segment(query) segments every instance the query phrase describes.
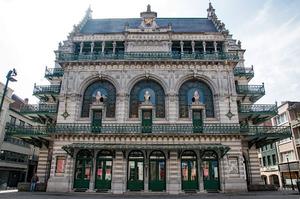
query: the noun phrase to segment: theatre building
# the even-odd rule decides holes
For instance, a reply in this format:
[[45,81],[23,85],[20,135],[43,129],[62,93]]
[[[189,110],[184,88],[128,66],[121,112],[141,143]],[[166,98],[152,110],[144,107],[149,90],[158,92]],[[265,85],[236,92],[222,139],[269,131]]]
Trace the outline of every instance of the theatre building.
[[265,94],[264,85],[247,85],[254,75],[253,67],[244,67],[244,52],[239,41],[235,40],[216,15],[213,6],[209,4],[206,18],[159,18],[150,6],[136,18],[104,19],[93,19],[90,7],[82,20],[59,46],[56,52],[55,68],[46,68],[45,77],[50,81],[49,85],[35,85],[33,94],[40,99],[39,105],[27,104],[23,106],[22,112],[45,125],[22,128],[15,126],[7,126],[7,133],[25,140],[40,147],[39,159],[37,173],[41,181],[47,183],[47,191],[70,192],[75,191],[123,193],[132,191],[147,192],[163,192],[174,194],[189,192],[230,191],[246,191],[249,187],[262,183],[257,148],[290,137],[291,133],[288,127],[262,126],[257,125],[277,114],[277,104],[253,104]]

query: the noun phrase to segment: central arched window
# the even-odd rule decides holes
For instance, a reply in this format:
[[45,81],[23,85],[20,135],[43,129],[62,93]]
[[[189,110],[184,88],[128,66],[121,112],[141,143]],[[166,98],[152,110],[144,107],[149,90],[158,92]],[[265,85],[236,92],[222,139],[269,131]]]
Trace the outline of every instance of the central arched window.
[[150,100],[152,104],[155,108],[156,116],[158,118],[164,118],[165,116],[165,94],[163,89],[162,86],[155,81],[151,80],[142,80],[135,84],[130,93],[130,118],[138,118],[138,112],[139,106],[144,100],[144,95],[146,91],[148,91],[150,95]]
[[200,102],[204,104],[205,104],[206,117],[214,117],[214,110],[213,95],[211,90],[207,84],[201,81],[196,79],[191,79],[193,80],[189,80],[182,84],[179,90],[179,117],[182,118],[188,118],[189,116],[189,107],[192,103],[192,99],[195,91],[199,91],[198,92],[200,96]]
[[90,107],[91,104],[95,101],[95,97],[97,92],[100,91],[102,96],[104,97],[104,102],[106,109],[106,117],[111,118],[115,117],[116,97],[116,90],[114,86],[109,81],[105,80],[100,80],[102,81],[97,81],[88,86],[85,91],[83,97],[82,109],[81,113],[81,117],[89,117]]

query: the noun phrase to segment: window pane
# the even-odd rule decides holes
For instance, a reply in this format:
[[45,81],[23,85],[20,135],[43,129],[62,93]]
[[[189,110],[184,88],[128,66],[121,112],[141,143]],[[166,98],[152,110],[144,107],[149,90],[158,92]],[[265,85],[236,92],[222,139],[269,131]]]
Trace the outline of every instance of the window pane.
[[151,161],[150,164],[150,180],[156,180],[156,171],[157,173],[156,168],[156,161]]
[[97,174],[97,179],[98,179],[102,180],[103,176],[103,161],[99,161],[98,163]]
[[105,180],[111,180],[112,172],[112,161],[106,161],[106,169]]
[[160,161],[159,164],[159,180],[161,181],[165,180],[165,161]]
[[138,175],[137,178],[138,176],[137,180],[143,180],[143,162],[138,162],[137,165],[137,171]]
[[184,181],[188,181],[188,165],[186,161],[182,161],[182,180]]
[[197,174],[196,161],[190,161],[191,175],[190,179],[193,181],[195,181],[197,178]]
[[129,167],[128,176],[130,181],[136,180],[135,179],[135,161],[129,161]]

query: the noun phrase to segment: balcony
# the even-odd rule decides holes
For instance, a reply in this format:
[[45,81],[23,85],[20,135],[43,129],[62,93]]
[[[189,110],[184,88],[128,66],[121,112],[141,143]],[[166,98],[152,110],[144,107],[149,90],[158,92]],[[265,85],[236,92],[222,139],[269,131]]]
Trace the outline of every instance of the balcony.
[[56,104],[25,104],[25,105],[21,107],[20,112],[23,114],[38,114],[42,115],[55,114],[57,113],[58,105]]
[[238,124],[212,124],[205,124],[198,128],[201,128],[201,132],[195,133],[195,127],[191,124],[155,124],[147,128],[148,133],[144,133],[144,127],[139,124],[104,124],[101,126],[93,126],[89,123],[60,123],[44,127],[24,127],[7,124],[6,127],[6,131],[7,135],[18,137],[39,137],[45,137],[49,139],[52,135],[69,135],[100,134],[116,134],[121,135],[132,134],[146,134],[144,135],[155,134],[178,135],[183,134],[192,135],[190,134],[207,135],[240,135],[250,143],[251,142],[259,147],[291,136],[290,127],[264,126],[241,126]]
[[238,106],[238,110],[240,119],[246,119],[244,118],[251,119],[255,125],[256,124],[257,124],[265,121],[276,115],[278,111],[277,106],[276,104],[242,104]]
[[55,99],[55,96],[59,95],[61,85],[48,85],[40,86],[34,85],[33,94],[35,96],[41,99],[44,99],[49,97],[50,96]]
[[64,72],[63,68],[47,68],[46,66],[45,73],[45,78],[46,78],[50,80],[55,79],[53,78],[58,78],[63,76]]
[[263,96],[265,95],[265,91],[264,84],[260,85],[236,85],[236,91],[238,95],[244,99],[244,98],[249,97],[249,100],[254,103]]
[[90,61],[113,60],[124,60],[143,61],[148,60],[152,61],[171,60],[192,60],[215,61],[233,61],[238,62],[239,58],[237,54],[225,52],[215,53],[199,53],[183,52],[185,53],[177,52],[132,52],[114,53],[116,54],[110,53],[105,54],[101,53],[84,53],[80,54],[59,52],[57,58],[58,62],[81,61]]
[[236,67],[235,69],[234,67],[233,73],[234,71],[234,76],[241,77],[246,77],[247,80],[251,80],[254,76],[254,72],[253,67],[249,68],[241,67]]

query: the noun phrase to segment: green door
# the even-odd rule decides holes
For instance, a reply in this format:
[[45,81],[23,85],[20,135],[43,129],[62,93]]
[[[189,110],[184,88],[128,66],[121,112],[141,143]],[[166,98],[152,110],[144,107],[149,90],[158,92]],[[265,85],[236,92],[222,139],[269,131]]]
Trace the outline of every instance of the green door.
[[102,110],[93,110],[92,126],[92,132],[95,133],[99,133],[101,132],[102,120]]
[[142,133],[151,133],[152,131],[152,109],[146,109],[142,110]]
[[100,158],[98,159],[97,160],[97,165],[95,185],[95,188],[101,190],[107,190],[111,189],[112,170],[112,159],[104,159]]
[[219,176],[218,165],[218,161],[216,160],[204,160],[203,163],[203,175],[204,185],[204,189],[208,191],[216,191],[220,189]]
[[86,150],[81,150],[76,157],[76,163],[74,185],[73,187],[75,188],[84,189],[88,189],[91,175],[92,165],[92,156],[90,152]]
[[193,124],[193,132],[195,133],[199,133],[203,132],[203,123],[202,114],[202,110],[193,110],[192,114]]
[[128,157],[128,177],[127,186],[128,190],[133,191],[139,191],[144,190],[144,156],[142,152],[140,151],[131,151]]
[[165,165],[165,158],[162,152],[158,151],[153,151],[150,156],[149,167],[149,190],[154,191],[162,191],[166,190],[166,178],[165,174],[166,170]]
[[181,168],[182,186],[182,190],[198,190],[198,178],[197,163],[197,159],[195,154],[191,151],[185,151],[187,152],[183,153],[181,163]]

